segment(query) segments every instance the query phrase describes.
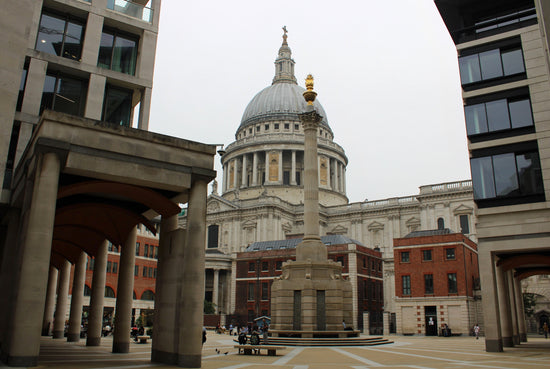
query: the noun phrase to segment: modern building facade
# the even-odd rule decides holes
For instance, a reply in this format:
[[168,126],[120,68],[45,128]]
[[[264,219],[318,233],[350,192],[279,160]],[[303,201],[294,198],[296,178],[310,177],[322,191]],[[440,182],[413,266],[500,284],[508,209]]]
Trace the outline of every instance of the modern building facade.
[[[100,346],[106,285],[115,297],[113,352],[129,352],[134,287],[137,229],[139,224],[153,233],[158,232],[152,219],[158,218],[160,223],[155,303],[156,317],[152,355],[153,361],[189,367],[201,367],[201,342],[190,337],[201,337],[204,292],[204,257],[207,184],[216,176],[212,165],[217,147],[147,132],[160,6],[160,1],[92,0],[25,0],[18,2],[3,2],[0,24],[6,43],[0,61],[2,99],[0,103],[0,235],[0,290],[0,359],[10,366],[36,366],[40,346],[40,334],[53,331],[53,338],[63,338],[67,313],[69,309],[67,340],[79,341],[86,282],[86,261],[94,257],[91,285],[86,345]],[[188,230],[177,229],[179,203],[188,204]],[[140,260],[137,267],[153,274],[155,269]],[[74,267],[72,297],[68,305],[72,263]],[[186,312],[183,317],[173,312],[181,310]]]
[[479,286],[479,275],[477,245],[461,233],[452,233],[447,229],[426,231],[415,231],[403,238],[394,239],[394,245],[396,304],[396,330],[398,334],[419,334],[430,336],[446,334],[445,330],[450,329],[452,334],[468,335],[475,324],[482,324],[481,304]]
[[477,206],[477,234],[486,342],[486,351],[500,351],[526,340],[526,332],[520,282],[528,276],[550,274],[549,244],[550,214],[548,210],[550,170],[548,133],[550,125],[550,61],[548,33],[550,29],[550,4],[544,0],[486,1],[454,0],[435,0],[436,4],[457,48],[464,103],[473,185],[474,200]]

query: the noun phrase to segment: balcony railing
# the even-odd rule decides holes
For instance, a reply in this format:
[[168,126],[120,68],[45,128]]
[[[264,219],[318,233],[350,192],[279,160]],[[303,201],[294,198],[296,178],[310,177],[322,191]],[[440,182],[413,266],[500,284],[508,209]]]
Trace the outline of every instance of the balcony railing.
[[138,19],[151,23],[153,16],[153,10],[149,7],[130,1],[126,0],[108,0],[107,4],[107,8],[126,15]]

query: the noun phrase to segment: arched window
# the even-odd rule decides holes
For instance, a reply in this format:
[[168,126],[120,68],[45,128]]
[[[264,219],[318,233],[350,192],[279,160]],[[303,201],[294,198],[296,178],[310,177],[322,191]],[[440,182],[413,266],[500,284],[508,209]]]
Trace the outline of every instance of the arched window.
[[438,218],[437,220],[438,230],[443,230],[445,228],[444,219],[442,218]]
[[113,289],[111,287],[107,286],[105,288],[105,297],[114,298],[115,298],[115,293]]
[[91,288],[86,284],[85,283],[84,290],[84,296],[91,296]]
[[141,299],[142,300],[154,301],[154,297],[155,297],[154,293],[150,290],[147,290],[142,294]]

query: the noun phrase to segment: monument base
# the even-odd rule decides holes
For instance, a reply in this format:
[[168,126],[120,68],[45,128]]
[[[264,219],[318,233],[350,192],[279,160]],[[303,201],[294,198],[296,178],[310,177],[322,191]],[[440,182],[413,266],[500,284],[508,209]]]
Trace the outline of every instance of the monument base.
[[342,265],[331,260],[317,261],[308,260],[304,261],[290,261],[283,264],[281,277],[275,279],[272,286],[271,320],[271,327],[273,331],[313,332],[328,331],[344,333],[344,321],[347,329],[352,329],[353,315],[352,311],[353,303],[351,282],[342,278]]

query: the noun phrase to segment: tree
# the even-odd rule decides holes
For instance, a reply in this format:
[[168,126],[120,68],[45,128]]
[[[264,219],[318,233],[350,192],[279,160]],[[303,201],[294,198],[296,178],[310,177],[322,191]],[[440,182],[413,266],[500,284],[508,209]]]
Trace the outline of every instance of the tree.
[[533,315],[534,311],[534,308],[536,304],[536,295],[532,293],[523,293],[523,301],[525,314],[529,317]]
[[204,314],[215,314],[216,310],[216,304],[210,301],[204,300]]

